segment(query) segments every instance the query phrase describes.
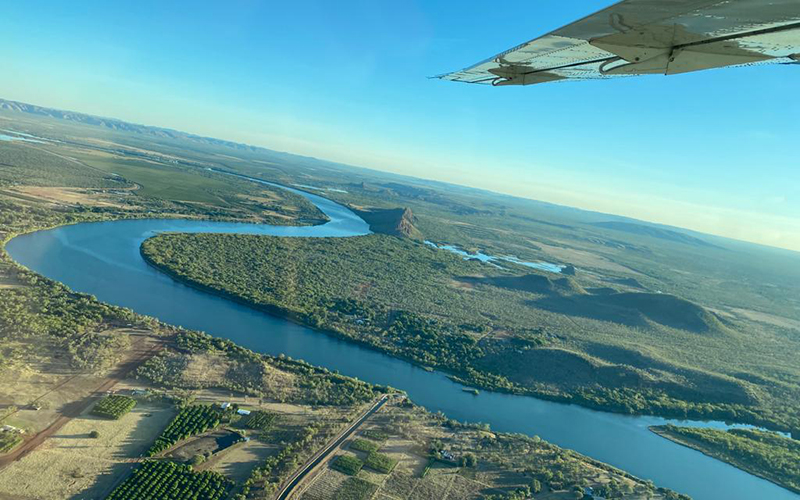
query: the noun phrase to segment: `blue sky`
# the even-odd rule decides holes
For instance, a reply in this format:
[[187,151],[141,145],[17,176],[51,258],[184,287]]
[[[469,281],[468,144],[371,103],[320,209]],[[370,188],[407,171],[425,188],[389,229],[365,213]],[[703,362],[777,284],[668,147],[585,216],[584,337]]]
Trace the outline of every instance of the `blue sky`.
[[719,70],[669,77],[662,76],[520,87],[493,88],[426,79],[432,75],[459,69],[611,4],[607,1],[564,1],[553,0],[490,2],[416,1],[170,2],[157,1],[71,2],[31,0],[4,4],[0,32],[4,55],[0,97],[184,130],[357,165],[474,186],[584,208],[606,211],[762,243],[800,250],[800,165],[797,143],[800,136],[800,102],[796,98],[800,67],[784,66]]

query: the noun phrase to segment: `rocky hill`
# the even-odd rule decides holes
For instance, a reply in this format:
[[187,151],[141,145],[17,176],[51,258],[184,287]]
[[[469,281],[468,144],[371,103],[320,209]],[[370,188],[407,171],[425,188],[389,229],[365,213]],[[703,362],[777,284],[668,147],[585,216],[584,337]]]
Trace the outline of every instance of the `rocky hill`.
[[364,208],[360,209],[354,208],[352,209],[369,224],[372,231],[376,233],[392,235],[397,237],[418,240],[423,240],[422,234],[414,225],[415,218],[410,208],[381,209],[373,208]]

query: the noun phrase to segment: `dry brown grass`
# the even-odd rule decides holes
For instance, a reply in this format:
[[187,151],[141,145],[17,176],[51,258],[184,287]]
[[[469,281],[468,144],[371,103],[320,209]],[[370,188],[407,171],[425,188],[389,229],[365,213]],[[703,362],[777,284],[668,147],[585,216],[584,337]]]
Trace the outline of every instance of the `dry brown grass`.
[[261,464],[270,456],[276,455],[281,450],[278,446],[271,444],[265,443],[257,439],[252,439],[249,441],[237,444],[232,447],[221,452],[214,458],[204,465],[200,470],[214,470],[237,482],[243,482],[248,478],[251,472],[256,466]]
[[[78,418],[72,420],[34,452],[0,470],[0,496],[14,495],[20,498],[42,500],[71,498],[103,498],[110,490],[135,464],[134,458],[139,456],[148,448],[174,415],[173,407],[141,404],[120,420],[107,420],[92,416],[87,411]],[[89,433],[94,430],[99,431],[100,437],[95,439],[89,438]]]
[[95,189],[90,189],[67,187],[14,186],[11,191],[27,196],[31,196],[48,203],[58,204],[111,207],[121,207],[122,205],[113,201],[111,197],[100,194]]

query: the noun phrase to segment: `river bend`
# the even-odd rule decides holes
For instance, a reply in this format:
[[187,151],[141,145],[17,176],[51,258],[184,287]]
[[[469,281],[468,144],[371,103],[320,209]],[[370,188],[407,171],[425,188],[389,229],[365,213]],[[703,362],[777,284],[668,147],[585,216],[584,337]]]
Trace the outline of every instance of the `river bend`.
[[[700,500],[799,500],[800,496],[700,453],[668,441],[648,431],[648,426],[679,422],[653,417],[634,417],[590,410],[582,407],[546,401],[530,397],[481,391],[478,396],[468,393],[441,373],[429,372],[411,364],[190,287],[176,281],[146,264],[138,251],[143,240],[160,232],[264,234],[291,237],[349,237],[369,234],[369,226],[349,209],[325,198],[299,190],[279,186],[306,197],[331,219],[320,226],[300,227],[163,219],[127,220],[77,224],[26,234],[12,239],[5,247],[12,258],[29,269],[65,284],[76,291],[94,295],[101,301],[133,309],[137,313],[157,317],[164,322],[226,338],[253,350],[274,355],[285,354],[362,380],[405,390],[415,402],[457,420],[489,423],[493,430],[537,435],[564,448],[569,448]],[[724,428],[720,422],[697,424]]]

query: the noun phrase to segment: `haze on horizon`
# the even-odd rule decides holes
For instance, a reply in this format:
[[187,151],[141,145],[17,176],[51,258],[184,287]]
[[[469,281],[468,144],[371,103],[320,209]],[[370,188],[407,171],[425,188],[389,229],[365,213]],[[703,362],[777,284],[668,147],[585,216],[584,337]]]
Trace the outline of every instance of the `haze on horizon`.
[[728,69],[671,77],[653,77],[500,89],[429,80],[425,77],[462,67],[609,5],[610,1],[588,0],[567,5],[555,0],[509,2],[504,8],[443,2],[377,6],[365,0],[339,4],[302,0],[285,6],[244,0],[223,5],[206,1],[182,4],[145,1],[130,5],[34,1],[6,6],[0,25],[6,46],[6,78],[0,81],[0,97],[186,131],[349,164],[464,185],[581,208],[623,215],[753,242],[800,251],[800,179],[795,142],[800,133],[800,104],[793,97],[800,69],[790,66]]

